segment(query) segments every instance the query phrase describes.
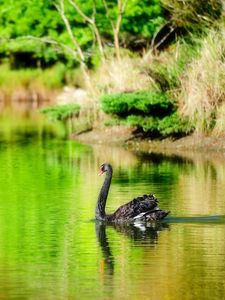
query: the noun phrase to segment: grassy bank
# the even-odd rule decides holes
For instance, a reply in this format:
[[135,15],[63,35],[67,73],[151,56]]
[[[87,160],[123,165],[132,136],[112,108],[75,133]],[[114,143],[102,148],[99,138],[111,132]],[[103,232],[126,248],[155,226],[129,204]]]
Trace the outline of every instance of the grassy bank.
[[[126,46],[126,36],[121,37],[119,50],[114,46],[110,47],[103,43],[103,56],[93,47],[90,52],[85,53],[82,64],[74,70],[61,62],[45,69],[11,69],[5,64],[0,65],[0,84],[1,94],[17,99],[20,90],[20,97],[24,97],[26,91],[35,91],[40,99],[45,98],[49,91],[55,90],[59,91],[66,85],[84,89],[92,105],[80,104],[79,110],[71,111],[71,107],[65,107],[68,117],[60,119],[73,121],[73,130],[78,132],[97,127],[109,127],[113,125],[130,128],[134,134],[151,139],[164,139],[170,137],[176,139],[194,133],[201,135],[221,135],[225,130],[225,77],[224,73],[225,39],[224,6],[220,0],[205,1],[204,4],[196,0],[191,1],[163,0],[161,2],[163,16],[167,21],[151,35],[151,44],[145,45],[137,51]],[[57,116],[64,112],[63,108],[57,107],[56,110],[50,108],[44,111],[48,114]]]
[[[89,97],[94,104],[91,112],[96,116],[87,122],[84,112],[80,117],[78,112],[74,111],[75,120],[73,128],[76,132],[76,124],[80,129],[80,123],[84,124],[81,131],[102,125],[107,126],[117,125],[132,128],[134,132],[152,139],[169,137],[178,138],[196,132],[203,134],[220,134],[225,130],[224,101],[224,64],[223,59],[225,34],[223,29],[215,28],[197,38],[180,39],[163,51],[154,51],[150,50],[141,56],[135,55],[126,51],[119,61],[112,55],[105,61],[89,72],[89,79],[90,85],[86,87],[79,70],[69,71],[61,64],[45,70],[37,69],[11,70],[5,65],[0,66],[0,89],[8,95],[23,90],[51,91],[55,90],[60,91],[65,84],[86,89]],[[52,117],[52,113],[58,113],[64,108],[44,111]],[[73,113],[69,107],[69,118],[73,120]]]
[[[115,73],[108,69],[105,78],[107,78],[109,74],[113,74],[104,86],[101,86],[100,106],[107,116],[106,125],[123,124],[133,126],[139,131],[143,131],[143,136],[147,136],[151,138],[172,136],[176,138],[182,136],[195,132],[201,135],[220,135],[224,133],[225,127],[225,77],[224,73],[225,33],[225,28],[221,24],[211,29],[207,29],[201,35],[195,36],[191,35],[186,39],[180,39],[164,51],[153,52],[149,51],[139,60],[139,64],[134,60],[133,69],[131,61],[126,74],[124,68]],[[116,88],[119,80],[121,82],[120,89]],[[131,70],[135,70],[135,76],[130,79],[133,73]],[[119,76],[122,72],[123,76]],[[136,84],[128,84],[131,82]],[[134,85],[139,85],[138,88]]]

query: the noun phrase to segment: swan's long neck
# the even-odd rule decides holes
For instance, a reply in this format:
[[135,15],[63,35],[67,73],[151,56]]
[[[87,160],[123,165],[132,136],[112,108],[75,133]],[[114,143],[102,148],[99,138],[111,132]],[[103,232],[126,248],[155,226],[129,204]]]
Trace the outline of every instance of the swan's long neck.
[[96,219],[100,220],[104,220],[106,214],[105,213],[105,208],[108,194],[111,182],[112,176],[112,171],[113,173],[111,166],[107,171],[105,179],[99,194],[97,203],[96,207],[95,214]]

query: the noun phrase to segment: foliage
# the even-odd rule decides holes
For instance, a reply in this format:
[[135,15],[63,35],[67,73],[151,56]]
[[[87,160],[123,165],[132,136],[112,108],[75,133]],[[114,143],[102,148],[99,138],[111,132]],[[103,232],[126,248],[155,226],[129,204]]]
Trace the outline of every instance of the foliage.
[[123,93],[117,94],[105,95],[101,97],[102,108],[105,113],[111,114],[115,114],[119,116],[125,116],[131,114],[138,115],[151,114],[159,116],[165,115],[173,110],[174,106],[172,102],[165,93],[160,93],[152,91],[151,92],[143,91],[140,91],[132,93]]
[[[73,49],[74,46],[63,21],[55,6],[60,3],[56,0],[19,0],[15,2],[12,1],[8,3],[3,0],[0,4],[0,29],[1,35],[0,52],[1,56],[11,56],[10,62],[17,67],[21,64],[26,64],[26,66],[44,66],[53,64],[57,61],[61,61],[70,66],[74,66],[76,62],[71,52],[66,50],[66,47]],[[123,13],[120,31],[120,42],[125,47],[137,48],[140,42],[145,45],[160,29],[167,21],[171,22],[176,27],[188,29],[197,26],[203,28],[212,24],[221,17],[223,10],[221,0],[207,0],[202,2],[195,0],[188,1],[170,0],[144,0],[142,1],[134,0],[127,2],[125,12]],[[90,19],[95,14],[95,22],[101,36],[103,44],[106,46],[113,42],[114,35],[111,24],[116,21],[118,14],[117,1],[107,0],[108,10],[107,14],[102,1],[95,1],[95,7],[92,0],[83,1],[77,0],[76,2],[83,13]],[[89,23],[85,21],[74,7],[67,1],[65,1],[65,15],[69,22],[73,33],[85,55],[86,63],[93,62],[90,57],[96,58],[96,41]],[[21,53],[27,54],[25,59],[21,59]],[[164,7],[170,13],[166,15]],[[23,37],[34,37],[28,39]],[[55,44],[50,42],[55,40]]]
[[188,122],[187,118],[181,118],[178,114],[176,105],[172,101],[165,93],[149,92],[146,91],[142,92],[120,94],[106,95],[101,97],[103,111],[108,114],[112,114],[120,117],[116,119],[114,123],[111,119],[106,125],[113,125],[119,121],[119,119],[124,121],[129,126],[135,127],[153,137],[180,136],[189,133],[193,130],[193,126]]
[[170,18],[171,22],[175,28],[182,28],[186,30],[190,30],[195,31],[197,30],[204,31],[205,28],[210,26],[217,20],[221,17],[223,10],[223,4],[221,0],[206,0],[202,1],[196,0],[183,1],[177,0],[161,0],[164,7],[168,10],[170,14]]
[[[74,57],[72,57],[70,52],[66,51],[66,47],[74,47],[73,42],[66,29],[65,25],[56,7],[60,2],[49,0],[19,0],[14,3],[13,1],[9,2],[2,1],[0,4],[0,29],[1,35],[0,52],[4,57],[10,54],[16,62],[18,53],[26,53],[26,60],[27,66],[37,64],[48,65],[60,60],[74,65]],[[129,2],[123,16],[121,27],[121,41],[130,38],[135,40],[141,38],[149,39],[160,26],[165,22],[163,9],[160,5],[158,0],[151,0],[139,1],[135,0]],[[90,18],[93,16],[93,11],[96,10],[95,18],[97,27],[101,35],[104,42],[108,45],[113,39],[113,33],[111,25],[111,21],[117,20],[118,12],[117,2],[110,0],[107,1],[109,11],[109,15],[107,15],[102,1],[96,1],[95,8],[92,0],[83,1],[77,0],[76,2],[84,14]],[[82,49],[86,54],[86,58],[88,61],[90,56],[96,51],[95,38],[89,25],[69,2],[65,0],[65,15],[69,22],[73,33]],[[56,43],[46,43],[45,40],[52,41],[56,41]],[[37,38],[20,39],[27,36]],[[43,37],[45,41],[40,42]]]
[[155,117],[149,116],[145,116],[129,115],[126,120],[127,124],[133,127],[135,127],[139,129],[141,129],[145,132],[148,132],[153,134],[158,132],[158,127],[159,119]]
[[122,29],[122,36],[124,35],[129,37],[137,35],[137,36],[148,39],[152,37],[156,30],[165,23],[164,10],[159,1],[157,0],[143,0],[141,1],[136,0],[132,1],[128,1],[121,29]]
[[[79,61],[76,56],[76,48],[61,15],[57,10],[60,0],[20,0],[0,3],[0,30],[1,34],[0,53],[0,86],[12,89],[19,85],[29,89],[43,86],[54,89],[68,83],[79,85],[82,80],[80,75],[67,71],[82,62],[89,67],[98,66],[99,70],[95,72],[95,78],[90,80],[96,95],[113,93],[115,94],[101,96],[101,106],[104,112],[117,117],[117,122],[123,121],[146,132],[158,133],[163,136],[190,132],[193,128],[193,122],[199,131],[206,131],[214,129],[220,132],[225,129],[224,117],[225,113],[224,94],[224,23],[222,22],[224,6],[221,0],[213,0],[199,1],[159,0],[127,1],[126,9],[122,15],[122,20],[119,32],[119,43],[125,48],[138,49],[137,44],[144,45],[152,39],[158,41],[166,26],[173,28],[170,43],[166,51],[150,50],[143,58],[124,49],[119,60],[115,61],[115,57],[112,46],[115,32],[112,24],[116,24],[119,14],[118,1],[106,0],[107,11],[104,6],[104,0],[88,1],[75,0],[85,17],[71,5],[71,1],[62,1],[65,5],[65,15],[70,25],[72,33],[85,57]],[[71,115],[79,113],[79,107],[56,107],[43,110],[53,119],[67,119]],[[104,48],[104,63],[101,59],[101,53],[96,34],[91,24],[87,19],[94,20]],[[178,102],[181,115],[190,119],[189,123],[178,115]],[[174,42],[174,36],[184,35]],[[11,70],[5,63],[7,57]],[[107,120],[108,124],[115,122]]]
[[191,132],[194,128],[188,120],[187,118],[180,118],[177,112],[174,113],[165,117],[161,119],[153,116],[146,116],[146,117],[131,115],[127,117],[126,121],[128,125],[136,127],[151,135],[152,136],[159,136],[163,137],[172,136],[176,136],[176,137],[185,135]]
[[26,88],[39,88],[43,87],[52,89],[59,88],[65,83],[69,81],[69,72],[63,64],[59,63],[51,67],[46,69],[34,68],[36,69],[30,68],[25,68],[17,70],[11,69],[8,64],[4,64],[0,65],[0,87],[4,87],[5,89],[16,88],[22,86]]
[[177,136],[181,136],[186,135],[193,131],[194,130],[194,126],[193,123],[190,122],[187,117],[183,117],[179,116],[178,112],[176,112],[171,115],[167,116],[161,120],[159,121],[158,128],[157,128],[161,135],[164,136],[171,136],[169,135]]
[[[59,41],[62,40],[64,30],[59,15],[52,5],[52,1],[36,0],[29,1],[27,0],[17,0],[19,1],[7,3],[4,0],[0,5],[0,17],[1,46],[0,50],[2,54],[16,53],[20,52],[27,53],[27,57],[28,61],[42,59],[47,62],[54,61],[58,58],[58,56],[54,48],[48,46],[43,43],[38,43],[32,40],[14,40],[24,36],[30,36],[39,37],[46,36],[50,38],[58,37]],[[13,39],[13,41],[9,43],[10,40]]]
[[80,106],[77,104],[67,104],[65,105],[60,105],[49,107],[48,107],[41,109],[41,112],[48,115],[51,120],[65,120],[71,117],[76,116],[77,116],[80,110]]

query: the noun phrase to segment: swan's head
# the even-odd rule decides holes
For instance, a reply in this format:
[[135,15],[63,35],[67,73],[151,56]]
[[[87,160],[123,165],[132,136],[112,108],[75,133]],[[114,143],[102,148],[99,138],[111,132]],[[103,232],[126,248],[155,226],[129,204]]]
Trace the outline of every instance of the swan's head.
[[104,163],[100,166],[100,170],[98,175],[100,176],[106,172],[109,171],[113,172],[112,171],[112,166],[108,163]]

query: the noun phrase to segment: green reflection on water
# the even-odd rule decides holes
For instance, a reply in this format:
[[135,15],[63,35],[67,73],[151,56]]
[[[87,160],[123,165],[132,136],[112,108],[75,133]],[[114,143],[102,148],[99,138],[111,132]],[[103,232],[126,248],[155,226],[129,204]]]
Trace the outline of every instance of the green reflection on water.
[[[39,137],[30,139],[16,140],[1,143],[0,152],[0,299],[161,299],[223,299],[225,290],[225,242],[224,238],[225,230],[223,219],[219,222],[214,221],[211,216],[224,214],[225,210],[224,192],[225,168],[223,157],[205,158],[201,155],[191,155],[184,157],[177,155],[167,156],[159,154],[140,155],[119,148],[81,145],[71,141]],[[112,211],[137,195],[153,191],[160,201],[160,207],[171,210],[171,218],[163,224],[156,224],[146,228],[142,226],[106,226],[92,221],[97,197],[102,181],[97,175],[99,165],[105,161],[110,161],[114,167],[114,175],[107,205],[107,210]],[[193,219],[193,215],[206,217],[204,221]]]
[[67,130],[63,124],[59,122],[50,122],[39,113],[33,110],[12,110],[9,108],[0,113],[0,147],[5,143],[19,142],[26,143],[31,140],[35,140],[39,139],[56,137],[61,138],[65,137]]

